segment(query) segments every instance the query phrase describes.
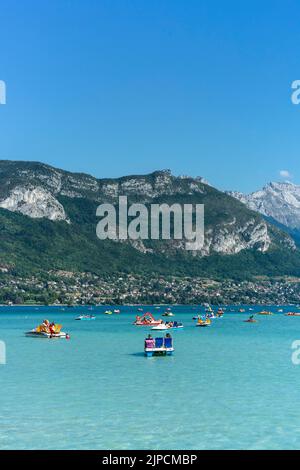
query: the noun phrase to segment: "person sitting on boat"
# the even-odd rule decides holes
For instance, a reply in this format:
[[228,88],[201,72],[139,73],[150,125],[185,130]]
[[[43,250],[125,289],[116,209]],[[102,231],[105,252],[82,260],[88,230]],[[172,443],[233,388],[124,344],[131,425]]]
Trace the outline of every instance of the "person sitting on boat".
[[45,319],[47,320],[43,320],[43,322],[41,326],[41,330],[47,333],[51,332],[50,331],[49,326],[50,328],[50,324],[49,320]]
[[155,341],[153,337],[149,334],[147,338],[145,340],[145,348],[154,348],[155,344]]
[[55,334],[56,332],[56,326],[54,322],[52,322],[49,326],[49,330],[50,334]]
[[167,341],[167,343],[169,343],[167,347],[172,347],[173,344],[172,337],[170,334],[171,333],[167,333],[165,336],[165,338]]

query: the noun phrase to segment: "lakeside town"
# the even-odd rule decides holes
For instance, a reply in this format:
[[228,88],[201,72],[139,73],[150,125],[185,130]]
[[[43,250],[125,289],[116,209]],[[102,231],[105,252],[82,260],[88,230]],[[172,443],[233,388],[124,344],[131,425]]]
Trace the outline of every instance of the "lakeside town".
[[91,273],[77,273],[59,270],[25,277],[7,274],[2,271],[0,278],[0,303],[8,305],[38,304],[49,305],[54,305],[141,304],[197,304],[207,302],[213,304],[296,304],[300,303],[300,279],[291,277],[271,278],[258,277],[251,280],[216,280],[197,277],[165,277],[128,274],[118,275],[108,275],[101,277]]

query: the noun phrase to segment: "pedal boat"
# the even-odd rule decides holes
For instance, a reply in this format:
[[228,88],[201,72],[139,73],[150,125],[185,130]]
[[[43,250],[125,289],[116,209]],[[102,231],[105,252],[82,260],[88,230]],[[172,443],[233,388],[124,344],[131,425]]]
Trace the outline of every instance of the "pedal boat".
[[67,334],[63,332],[55,333],[49,333],[41,331],[36,331],[36,329],[33,329],[33,330],[26,332],[25,335],[27,337],[35,337],[52,339],[53,338],[66,338],[67,336]]
[[146,357],[159,356],[168,356],[173,354],[174,350],[173,343],[173,339],[170,337],[159,337],[157,338],[149,338],[145,339],[145,343],[144,350]]
[[198,319],[196,326],[199,327],[206,327],[211,326],[211,321],[209,318],[205,320],[201,319]]
[[257,313],[259,314],[257,315],[266,315],[267,316],[272,315],[274,314],[270,311],[262,311]]
[[160,325],[165,323],[161,320],[162,319],[156,320],[155,319],[151,313],[145,313],[145,314],[140,317],[141,316],[136,316],[136,319],[134,323],[132,323],[136,326],[150,326],[152,327]]

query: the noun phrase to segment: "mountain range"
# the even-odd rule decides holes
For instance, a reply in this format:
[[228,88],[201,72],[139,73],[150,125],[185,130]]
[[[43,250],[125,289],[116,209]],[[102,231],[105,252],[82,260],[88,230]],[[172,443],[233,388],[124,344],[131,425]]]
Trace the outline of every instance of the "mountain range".
[[[1,160],[0,165],[0,219],[1,233],[0,268],[4,272],[26,275],[39,272],[43,273],[60,269],[101,274],[124,272],[172,275],[197,275],[209,277],[238,277],[260,275],[274,276],[279,275],[300,275],[300,255],[292,236],[280,227],[300,228],[300,189],[285,182],[280,192],[280,184],[273,183],[260,192],[247,196],[236,193],[225,193],[212,187],[202,177],[173,176],[169,170],[157,171],[147,175],[134,175],[117,178],[96,178],[87,174],[67,172],[42,163]],[[99,240],[96,236],[96,208],[101,203],[107,202],[117,205],[119,195],[127,195],[129,203],[138,202],[148,205],[153,203],[162,204],[184,203],[205,204],[205,242],[203,248],[196,252],[186,252],[181,240],[140,240],[120,242],[109,240]],[[298,215],[298,219],[292,215],[292,208]]]
[[227,193],[247,205],[247,207],[264,215],[268,220],[277,225],[277,226],[291,234],[296,241],[300,242],[300,186],[294,184],[290,182],[271,182],[262,189],[246,195],[239,192],[229,191]]

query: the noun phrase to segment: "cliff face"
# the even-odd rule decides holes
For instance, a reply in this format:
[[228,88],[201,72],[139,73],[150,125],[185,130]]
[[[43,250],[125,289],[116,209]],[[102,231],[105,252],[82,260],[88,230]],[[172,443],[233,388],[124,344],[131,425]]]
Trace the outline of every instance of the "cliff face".
[[15,212],[19,212],[33,218],[40,218],[44,217],[50,220],[67,220],[67,217],[65,213],[64,208],[54,196],[46,189],[40,186],[35,187],[29,184],[25,186],[17,186],[10,191],[7,197],[0,201],[0,207]]
[[[290,237],[271,226],[261,217],[238,202],[234,198],[211,187],[202,178],[176,177],[167,170],[141,176],[128,176],[116,179],[100,179],[84,174],[71,173],[39,163],[0,161],[0,207],[33,218],[44,218],[54,221],[64,221],[70,224],[79,219],[70,201],[83,200],[86,206],[95,208],[97,204],[105,202],[117,204],[119,195],[127,195],[129,202],[139,202],[147,204],[156,203],[196,203],[205,205],[205,241],[203,247],[192,255],[208,256],[215,253],[224,254],[236,254],[243,250],[255,250],[265,253],[274,245],[284,246],[288,249],[295,249],[294,244]],[[153,243],[139,240],[135,242],[128,241],[132,247],[144,253],[171,253],[185,249],[181,240],[162,241]],[[94,221],[90,220],[96,227],[97,219],[94,211]]]

